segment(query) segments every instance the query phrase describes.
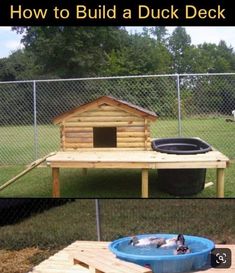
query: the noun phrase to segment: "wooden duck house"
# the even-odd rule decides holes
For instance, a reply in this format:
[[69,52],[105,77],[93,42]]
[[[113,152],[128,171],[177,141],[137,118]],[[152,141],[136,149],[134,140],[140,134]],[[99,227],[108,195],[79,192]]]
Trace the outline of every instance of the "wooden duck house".
[[64,113],[54,119],[52,123],[60,125],[61,138],[61,148],[63,151],[74,150],[90,150],[94,149],[115,150],[151,150],[150,129],[150,122],[155,121],[157,117],[155,113],[143,108],[121,100],[108,96],[102,96],[102,97]]

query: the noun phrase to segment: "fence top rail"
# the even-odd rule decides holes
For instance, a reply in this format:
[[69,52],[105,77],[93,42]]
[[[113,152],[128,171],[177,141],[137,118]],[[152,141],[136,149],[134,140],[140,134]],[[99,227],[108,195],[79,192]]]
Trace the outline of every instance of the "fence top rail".
[[223,76],[235,75],[235,73],[188,73],[190,74],[184,73],[186,74],[165,74],[145,75],[139,75],[121,76],[101,77],[89,77],[81,78],[53,79],[30,80],[10,81],[0,81],[0,84],[7,84],[26,83],[30,83],[49,82],[70,81],[79,81],[98,80],[102,80],[121,79],[142,78],[148,78],[167,77],[177,77],[196,76],[220,76],[225,75]]

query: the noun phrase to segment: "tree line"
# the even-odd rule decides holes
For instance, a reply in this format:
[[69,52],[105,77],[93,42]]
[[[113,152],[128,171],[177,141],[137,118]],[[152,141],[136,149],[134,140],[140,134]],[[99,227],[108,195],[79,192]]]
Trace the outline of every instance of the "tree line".
[[235,54],[232,47],[228,46],[225,41],[220,41],[218,45],[209,43],[204,43],[196,46],[191,43],[191,37],[187,33],[184,27],[176,27],[170,36],[166,27],[144,27],[141,33],[130,34],[125,27],[106,27],[14,27],[13,30],[23,35],[22,42],[24,49],[18,50],[12,53],[9,57],[0,59],[0,80],[5,81],[35,79],[86,77],[132,75],[149,74],[182,73],[200,73],[235,72]]

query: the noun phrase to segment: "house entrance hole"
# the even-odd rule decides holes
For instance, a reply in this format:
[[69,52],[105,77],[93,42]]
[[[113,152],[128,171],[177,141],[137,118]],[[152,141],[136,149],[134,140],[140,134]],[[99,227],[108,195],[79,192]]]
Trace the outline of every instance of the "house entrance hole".
[[96,148],[108,148],[117,147],[117,131],[116,127],[94,127],[93,130],[93,147]]

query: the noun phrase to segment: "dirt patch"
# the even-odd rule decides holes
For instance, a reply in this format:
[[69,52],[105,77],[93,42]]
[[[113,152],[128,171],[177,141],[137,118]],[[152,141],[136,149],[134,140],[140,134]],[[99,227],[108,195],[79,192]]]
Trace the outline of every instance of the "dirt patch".
[[8,250],[0,250],[0,272],[3,273],[25,273],[30,271],[35,265],[39,263],[43,260],[48,258],[51,254],[52,255],[51,251],[47,250],[43,250],[36,248],[27,248],[17,251],[13,250],[14,251]]

